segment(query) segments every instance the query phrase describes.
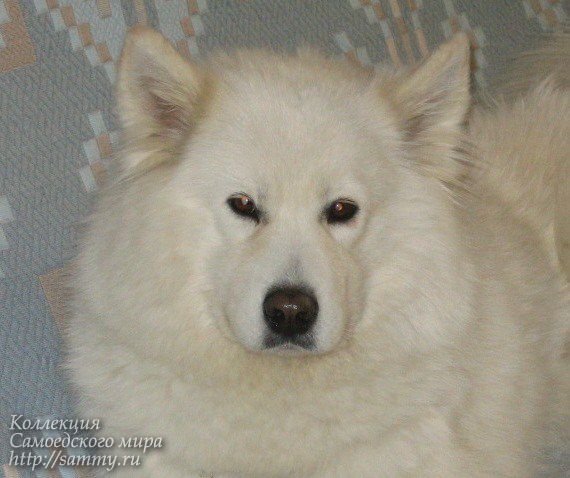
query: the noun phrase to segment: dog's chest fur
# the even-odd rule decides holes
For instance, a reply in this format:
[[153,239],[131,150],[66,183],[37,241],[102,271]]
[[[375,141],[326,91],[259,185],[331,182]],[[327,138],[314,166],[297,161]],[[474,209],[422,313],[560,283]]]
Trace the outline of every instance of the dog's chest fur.
[[[377,371],[376,379],[371,375],[364,377],[355,362],[354,382],[326,388],[309,383],[291,383],[286,387],[283,380],[266,377],[244,376],[242,381],[231,379],[226,387],[194,382],[191,374],[174,375],[172,371],[154,361],[127,352],[111,355],[102,346],[85,366],[83,376],[90,376],[90,382],[83,385],[87,389],[100,390],[104,384],[130,391],[117,399],[100,395],[101,400],[90,400],[86,416],[103,416],[106,427],[102,434],[120,436],[162,436],[165,443],[165,449],[151,452],[159,458],[193,472],[204,470],[208,472],[232,471],[244,476],[310,476],[330,463],[356,443],[389,443],[395,430],[401,431],[437,406],[449,406],[460,397],[461,382],[459,375],[445,369],[448,358],[432,356],[427,364],[421,360]],[[116,344],[108,344],[109,348],[116,350]]]

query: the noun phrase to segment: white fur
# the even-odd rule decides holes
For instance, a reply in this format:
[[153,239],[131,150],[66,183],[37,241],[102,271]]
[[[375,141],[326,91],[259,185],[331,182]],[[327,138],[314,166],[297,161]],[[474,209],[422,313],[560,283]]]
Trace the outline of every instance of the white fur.
[[[78,259],[75,314],[69,329],[69,369],[83,396],[83,414],[104,419],[104,435],[163,436],[167,447],[145,457],[143,468],[119,470],[119,476],[186,477],[203,476],[278,477],[531,476],[537,470],[539,453],[550,444],[549,423],[563,424],[562,417],[547,416],[553,401],[565,395],[561,387],[569,320],[567,289],[548,230],[554,227],[554,213],[547,217],[518,198],[546,162],[562,162],[569,152],[570,93],[563,89],[535,89],[517,103],[475,113],[470,124],[473,170],[455,159],[463,140],[460,126],[469,105],[466,39],[454,39],[417,71],[374,78],[305,51],[287,59],[258,51],[217,58],[202,68],[186,65],[156,33],[138,30],[131,35],[122,60],[119,93],[126,144],[122,161],[124,180],[108,187],[102,194]],[[312,353],[283,356],[262,350],[263,322],[260,305],[268,288],[281,281],[312,286],[321,306],[314,334],[317,347]],[[330,226],[322,217],[323,207],[338,197],[351,197],[361,208],[353,222]],[[257,224],[235,216],[224,201],[235,192],[247,193],[264,209],[266,219]],[[509,170],[511,161],[530,165],[522,182]],[[528,187],[537,197],[544,185]]]

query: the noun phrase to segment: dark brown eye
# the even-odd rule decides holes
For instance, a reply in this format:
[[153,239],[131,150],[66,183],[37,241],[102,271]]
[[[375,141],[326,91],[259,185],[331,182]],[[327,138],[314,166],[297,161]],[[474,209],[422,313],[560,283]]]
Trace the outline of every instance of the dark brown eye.
[[237,194],[230,197],[227,201],[229,206],[233,212],[239,215],[256,221],[257,223],[259,220],[259,214],[255,204],[253,200],[248,196],[244,194]]
[[355,216],[359,209],[357,205],[353,202],[349,200],[345,199],[339,199],[330,204],[326,211],[327,223],[338,223],[347,222]]

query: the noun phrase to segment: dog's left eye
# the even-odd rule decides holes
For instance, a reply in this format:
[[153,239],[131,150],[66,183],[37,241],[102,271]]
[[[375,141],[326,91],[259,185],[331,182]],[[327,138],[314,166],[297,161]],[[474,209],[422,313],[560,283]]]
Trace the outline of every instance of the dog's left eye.
[[352,201],[347,199],[338,199],[329,205],[326,211],[326,217],[328,223],[339,223],[346,222],[352,219],[357,213],[359,209],[358,205]]
[[259,223],[259,212],[256,206],[254,201],[248,195],[244,194],[237,194],[228,198],[227,202],[232,211],[240,216],[248,218],[253,220]]

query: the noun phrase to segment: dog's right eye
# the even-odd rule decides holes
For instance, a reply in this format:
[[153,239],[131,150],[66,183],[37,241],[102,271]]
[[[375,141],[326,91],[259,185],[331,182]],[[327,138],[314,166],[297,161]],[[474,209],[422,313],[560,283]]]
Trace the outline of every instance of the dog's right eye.
[[244,194],[237,194],[228,198],[227,202],[232,211],[238,215],[259,222],[259,212],[256,206],[254,201],[248,195]]
[[329,205],[326,211],[326,218],[328,223],[342,223],[350,221],[357,213],[359,211],[359,207],[352,200],[346,199],[338,199]]

